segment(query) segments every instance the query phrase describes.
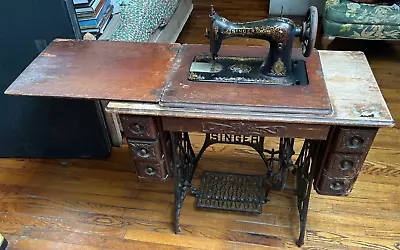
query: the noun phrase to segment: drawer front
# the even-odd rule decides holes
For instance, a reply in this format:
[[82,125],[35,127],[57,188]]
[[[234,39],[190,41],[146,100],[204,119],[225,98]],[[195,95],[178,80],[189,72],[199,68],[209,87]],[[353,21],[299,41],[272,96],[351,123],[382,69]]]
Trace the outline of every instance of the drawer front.
[[327,175],[323,173],[316,189],[317,193],[321,194],[321,195],[342,196],[347,196],[352,190],[355,180],[356,182],[357,176],[353,178],[332,178]]
[[162,161],[157,163],[145,162],[135,162],[136,169],[138,177],[140,178],[149,179],[160,180],[164,180],[168,177],[168,173],[167,168],[165,161]]
[[157,117],[135,116],[121,115],[121,120],[123,127],[125,136],[128,138],[137,139],[155,139],[159,136],[158,121]]
[[353,177],[359,173],[364,161],[365,155],[352,154],[336,153],[331,153],[328,157],[327,163],[325,167],[326,174],[331,177]]
[[162,149],[161,144],[158,140],[156,141],[139,141],[128,139],[127,139],[131,154],[133,159],[136,160],[146,160],[159,161],[163,159],[164,158],[164,154]]
[[364,153],[368,151],[372,143],[377,132],[377,129],[360,129],[340,128],[337,136],[336,143],[334,146],[334,150],[339,152],[360,153]]

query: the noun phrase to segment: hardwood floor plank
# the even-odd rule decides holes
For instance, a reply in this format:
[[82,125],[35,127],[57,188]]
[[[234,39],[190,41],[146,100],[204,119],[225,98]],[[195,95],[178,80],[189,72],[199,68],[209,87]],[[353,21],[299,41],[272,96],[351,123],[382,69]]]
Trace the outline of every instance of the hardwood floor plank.
[[355,248],[376,249],[385,250],[394,249],[395,245],[398,242],[394,240],[384,240],[375,238],[371,240],[371,238],[365,237],[358,237],[353,235],[347,236],[340,234],[334,234],[321,231],[308,230],[307,233],[306,239],[314,242],[318,244],[320,242],[334,244],[338,246],[343,246],[349,248]]
[[19,234],[23,229],[23,225],[10,222],[4,222],[3,220],[1,224],[0,222],[0,232],[3,234]]
[[74,245],[87,246],[95,248],[106,249],[164,249],[168,250],[177,249],[197,249],[190,247],[178,247],[178,248],[162,244],[150,243],[145,243],[137,241],[125,239],[123,237],[101,236],[94,235],[83,233],[78,233],[71,231],[50,230],[45,228],[37,228],[35,227],[26,229],[23,233],[24,237],[43,240],[58,242],[67,243],[73,242]]
[[[293,239],[290,235],[282,236],[277,236],[276,234],[270,234],[246,232],[242,231],[240,227],[232,228],[223,227],[219,228],[215,228],[219,225],[211,224],[203,226],[194,226],[182,224],[181,231],[179,235],[183,235],[189,237],[197,237],[209,240],[219,240],[232,241],[242,243],[247,243],[280,248],[284,246],[284,242],[293,241]],[[139,230],[140,231],[146,231],[150,233],[155,232],[163,234],[166,237],[176,235],[173,231],[173,223],[141,222],[133,223],[128,227],[127,232]],[[274,233],[274,231],[269,232]]]
[[[84,213],[80,212],[40,206],[36,207],[29,204],[17,203],[5,203],[3,209],[10,216],[16,215],[33,216],[43,218],[50,220],[59,220],[68,221],[73,220],[80,223],[91,224],[102,226],[141,228],[139,229],[151,228],[151,231],[157,231],[167,233],[173,233],[173,230],[171,213],[158,214],[156,218],[148,218],[151,211],[139,210],[128,210],[133,213],[128,213],[123,216],[118,216],[107,214],[96,214],[88,212]],[[274,238],[274,236],[292,238],[297,232],[297,228],[281,227],[266,225],[259,225],[255,231],[254,225],[245,223],[226,220],[219,220],[204,218],[198,221],[198,217],[192,217],[187,224],[182,220],[183,231],[188,233],[199,232],[213,236],[215,232],[220,232],[216,235],[229,235],[226,230],[234,232],[235,235],[247,235],[248,232],[255,236],[257,235],[267,239]],[[217,225],[224,226],[217,229],[214,227]],[[142,212],[140,217],[137,212]]]
[[7,239],[9,242],[9,249],[16,249],[27,250],[31,249],[34,250],[38,249],[45,250],[63,249],[70,250],[91,250],[102,249],[88,246],[77,245],[53,241],[38,239],[34,239],[21,236],[13,235],[6,235]]
[[[59,191],[50,189],[40,188],[28,188],[23,190],[18,194],[22,197],[30,197],[38,199],[42,198],[62,202],[66,202],[70,201],[72,202],[81,204],[96,207],[96,206],[103,207],[107,209],[116,209],[120,210],[126,208],[134,208],[158,211],[164,211],[172,204],[173,196],[170,196],[171,200],[170,204],[167,203],[166,206],[162,206],[158,203],[144,200],[137,199],[135,198],[139,192],[138,190],[131,190],[130,195],[126,196],[111,196],[104,194],[92,194],[88,193],[72,192],[64,191],[63,194],[62,201],[59,197]],[[116,214],[120,214],[121,211],[113,213]]]
[[125,238],[144,242],[153,242],[175,246],[182,246],[186,247],[195,246],[201,249],[236,249],[240,248],[251,249],[267,249],[272,247],[268,246],[264,246],[249,244],[245,244],[238,242],[234,242],[222,240],[211,239],[207,239],[203,237],[196,237],[181,235],[171,234],[167,235],[162,233],[154,232],[144,232],[140,230],[134,230],[128,229],[127,233]]
[[59,219],[40,217],[10,214],[0,214],[0,223],[9,224],[14,224],[16,229],[21,224],[23,230],[24,227],[33,227],[50,228],[62,230],[79,232],[92,234],[99,235],[122,237],[125,235],[126,229],[121,227],[110,227],[99,225],[77,222],[73,220]]
[[16,185],[0,184],[0,201],[4,196],[12,194],[16,194],[20,192],[24,187],[20,185]]

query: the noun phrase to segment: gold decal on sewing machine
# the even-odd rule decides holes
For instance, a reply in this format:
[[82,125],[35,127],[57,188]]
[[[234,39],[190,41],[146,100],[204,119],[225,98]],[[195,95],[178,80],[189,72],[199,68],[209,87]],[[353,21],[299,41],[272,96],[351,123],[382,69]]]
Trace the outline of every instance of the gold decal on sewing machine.
[[242,27],[238,28],[228,29],[223,32],[224,35],[240,34],[247,35],[264,35],[269,36],[274,39],[278,41],[285,41],[287,40],[288,32],[287,30],[279,26],[262,26],[260,27]]
[[235,64],[229,67],[229,68],[232,72],[241,74],[245,73],[249,73],[252,69],[250,66],[243,64]]
[[218,40],[219,30],[218,26],[215,26],[214,30],[215,40]]
[[280,58],[274,63],[274,64],[271,70],[271,72],[273,75],[280,76],[284,76],[286,73],[286,69],[284,64]]

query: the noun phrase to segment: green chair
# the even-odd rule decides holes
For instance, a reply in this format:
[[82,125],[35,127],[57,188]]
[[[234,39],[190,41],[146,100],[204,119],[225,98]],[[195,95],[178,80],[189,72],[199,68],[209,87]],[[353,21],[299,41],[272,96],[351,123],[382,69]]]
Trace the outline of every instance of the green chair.
[[325,11],[323,18],[323,27],[324,31],[322,43],[325,49],[335,37],[354,39],[379,40],[400,40],[400,5],[396,4],[390,5],[376,4],[356,3],[349,0],[326,0]]

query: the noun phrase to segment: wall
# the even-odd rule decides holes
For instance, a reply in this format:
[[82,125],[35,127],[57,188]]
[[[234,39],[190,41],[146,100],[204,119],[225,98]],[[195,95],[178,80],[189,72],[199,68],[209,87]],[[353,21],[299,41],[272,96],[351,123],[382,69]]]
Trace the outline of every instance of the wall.
[[280,15],[282,6],[283,6],[283,15],[297,15],[304,16],[308,10],[309,6],[313,5],[317,7],[320,16],[323,12],[325,4],[325,0],[270,0],[270,4],[269,13],[272,15]]

